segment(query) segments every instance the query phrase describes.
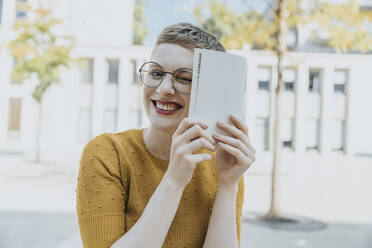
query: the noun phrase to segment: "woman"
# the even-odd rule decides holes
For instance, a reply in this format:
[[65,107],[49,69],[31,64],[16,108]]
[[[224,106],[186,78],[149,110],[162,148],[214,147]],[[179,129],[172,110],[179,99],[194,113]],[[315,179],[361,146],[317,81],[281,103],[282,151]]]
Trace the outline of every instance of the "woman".
[[220,123],[218,126],[230,133],[231,137],[206,134],[207,126],[203,123],[193,121],[187,118],[189,108],[194,48],[203,48],[221,51],[226,51],[214,36],[190,24],[181,23],[165,28],[159,36],[150,61],[142,66],[140,72],[143,85],[143,105],[151,126],[144,129],[135,129],[113,134],[106,133],[93,138],[86,146],[81,157],[77,193],[77,209],[80,231],[84,247],[88,248],[119,247],[159,248],[164,247],[214,247],[238,247],[240,240],[240,223],[244,193],[243,175],[255,159],[255,150],[250,144],[245,123],[237,118],[231,117],[233,125]]

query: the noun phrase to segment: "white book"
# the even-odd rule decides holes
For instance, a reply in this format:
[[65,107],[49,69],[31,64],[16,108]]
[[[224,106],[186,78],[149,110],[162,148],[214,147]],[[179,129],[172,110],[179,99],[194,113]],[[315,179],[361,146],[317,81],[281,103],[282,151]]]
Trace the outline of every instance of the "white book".
[[213,132],[231,136],[220,128],[216,126],[216,122],[219,121],[232,124],[228,114],[232,114],[244,120],[246,83],[246,59],[241,56],[205,49],[194,49],[193,73],[191,94],[190,98],[189,119],[200,121],[210,126],[206,131],[212,135]]

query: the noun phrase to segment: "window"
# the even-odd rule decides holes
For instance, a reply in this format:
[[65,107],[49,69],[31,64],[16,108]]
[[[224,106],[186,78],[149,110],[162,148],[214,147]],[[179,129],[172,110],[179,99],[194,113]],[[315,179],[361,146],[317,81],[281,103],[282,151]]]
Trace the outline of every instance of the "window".
[[22,98],[10,98],[9,100],[9,104],[8,133],[8,138],[11,139],[18,139],[20,134],[21,113],[22,102]]
[[258,84],[258,89],[261,90],[268,90],[269,88],[269,81],[259,81]]
[[305,123],[305,144],[306,150],[318,150],[319,148],[319,119],[308,119]]
[[27,4],[27,0],[16,0],[16,18],[18,19],[26,17],[27,12],[26,11],[25,5]]
[[347,80],[347,71],[345,70],[336,70],[334,74],[334,93],[345,94],[345,87]]
[[117,109],[106,109],[104,115],[104,122],[103,124],[104,128],[104,132],[116,132],[117,128]]
[[78,140],[82,142],[87,141],[91,136],[91,124],[92,112],[91,108],[81,108],[79,111],[78,130]]
[[319,93],[320,91],[321,78],[321,74],[319,70],[310,70],[309,75],[309,89],[308,87],[309,92],[315,92]]
[[293,134],[293,118],[283,118],[281,121],[281,138],[282,136],[283,147],[292,148]]
[[343,84],[335,84],[334,87],[334,91],[335,93],[339,93],[344,94],[345,92],[345,85]]
[[283,72],[284,90],[287,91],[294,91],[294,84],[296,80],[296,70],[294,69],[285,69]]
[[266,90],[268,91],[270,86],[271,76],[271,68],[269,67],[259,67],[258,70],[258,89],[261,90]]
[[260,150],[269,150],[269,120],[268,118],[258,117],[256,120],[256,143],[255,141],[256,147]]
[[332,121],[331,138],[330,136],[332,143],[331,142],[332,147],[332,151],[343,151],[344,149],[345,130],[345,121],[343,120],[334,120]]
[[119,80],[119,60],[117,59],[107,59],[108,69],[108,83],[113,83],[118,84]]
[[285,85],[284,90],[287,91],[294,91],[294,82],[284,82],[284,87]]
[[91,83],[93,82],[93,78],[94,72],[93,74],[94,68],[94,59],[92,58],[84,58],[84,64],[82,70],[81,69],[81,74],[82,82],[86,82]]

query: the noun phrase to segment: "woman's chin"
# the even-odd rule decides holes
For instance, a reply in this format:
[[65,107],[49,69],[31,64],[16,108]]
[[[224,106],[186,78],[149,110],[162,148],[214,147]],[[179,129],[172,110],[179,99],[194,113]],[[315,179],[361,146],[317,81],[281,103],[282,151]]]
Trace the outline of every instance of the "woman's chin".
[[153,116],[149,118],[149,122],[150,121],[152,127],[163,131],[168,133],[173,132],[177,129],[182,119],[168,119],[168,120],[160,118],[152,118],[155,116]]
[[169,133],[173,133],[178,127],[179,123],[171,122],[173,123],[167,122],[163,122],[157,121],[159,122],[152,123],[152,126],[157,129]]

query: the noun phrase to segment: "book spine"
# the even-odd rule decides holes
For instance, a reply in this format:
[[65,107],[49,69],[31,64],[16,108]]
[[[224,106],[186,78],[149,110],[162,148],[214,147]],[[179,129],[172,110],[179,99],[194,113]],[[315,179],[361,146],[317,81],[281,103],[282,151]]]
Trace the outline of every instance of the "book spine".
[[194,110],[193,112],[195,116],[196,115],[197,105],[198,95],[197,97],[198,93],[199,79],[201,67],[202,58],[202,54],[200,52],[198,55],[198,61],[197,74],[196,91],[195,90],[196,95],[194,99],[195,99]]
[[197,81],[199,81],[200,71],[201,65],[202,55],[203,54],[199,53],[198,60],[198,64],[197,77]]

